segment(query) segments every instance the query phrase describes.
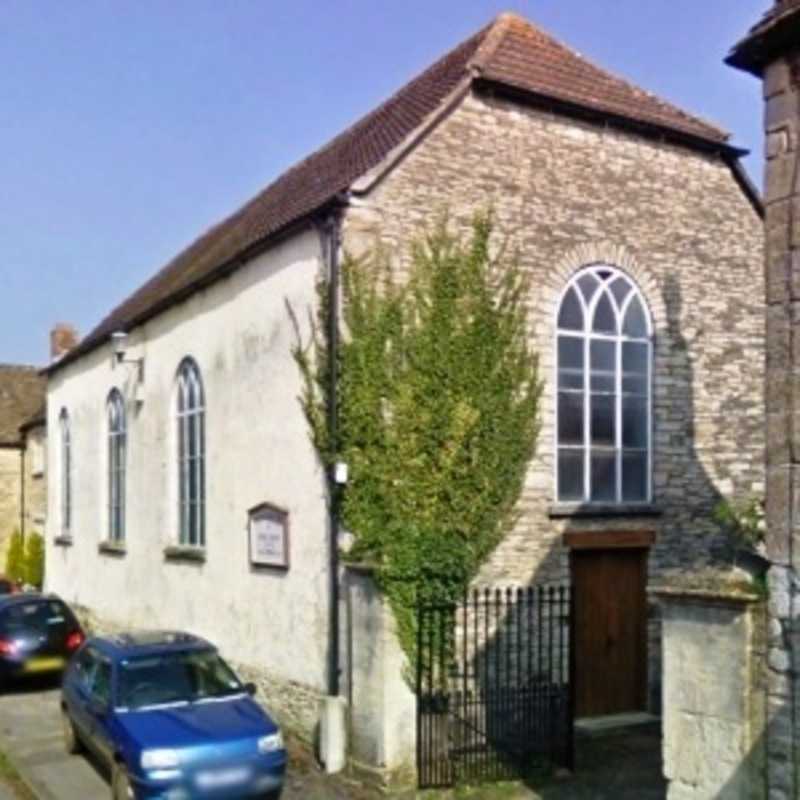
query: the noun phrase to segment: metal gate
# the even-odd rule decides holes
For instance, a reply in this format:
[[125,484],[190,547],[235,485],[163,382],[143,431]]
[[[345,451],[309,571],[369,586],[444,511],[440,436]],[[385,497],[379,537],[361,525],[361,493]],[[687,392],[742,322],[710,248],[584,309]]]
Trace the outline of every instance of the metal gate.
[[449,787],[461,782],[474,783],[519,778],[552,766],[573,767],[573,718],[570,589],[564,585],[549,585],[520,589],[473,590],[458,604],[421,606],[418,611],[417,709],[417,763],[420,788]]

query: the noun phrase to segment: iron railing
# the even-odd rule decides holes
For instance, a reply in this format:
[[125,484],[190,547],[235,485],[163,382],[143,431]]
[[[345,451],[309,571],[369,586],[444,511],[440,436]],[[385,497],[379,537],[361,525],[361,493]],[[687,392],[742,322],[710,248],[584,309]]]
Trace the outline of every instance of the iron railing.
[[481,782],[516,778],[552,765],[572,766],[573,701],[572,694],[570,589],[562,584],[522,588],[471,590],[459,604],[424,605],[418,609],[417,674],[417,761],[420,788],[447,787],[462,781]]

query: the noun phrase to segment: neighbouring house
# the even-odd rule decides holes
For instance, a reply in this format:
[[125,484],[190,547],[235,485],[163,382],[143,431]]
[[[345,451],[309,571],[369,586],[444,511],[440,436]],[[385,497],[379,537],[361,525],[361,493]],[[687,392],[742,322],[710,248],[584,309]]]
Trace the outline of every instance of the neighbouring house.
[[767,436],[766,547],[769,560],[768,653],[765,681],[767,686],[766,763],[766,786],[770,797],[800,797],[800,581],[800,544],[797,511],[797,488],[800,471],[797,419],[800,406],[796,391],[800,357],[797,307],[800,270],[800,0],[777,0],[730,53],[726,61],[732,66],[749,72],[763,80],[766,157],[765,194],[767,337]]
[[[544,377],[543,428],[521,501],[519,522],[478,576],[483,585],[522,585],[565,579],[575,584],[578,607],[575,647],[578,715],[589,716],[659,708],[659,613],[647,600],[647,585],[674,572],[694,571],[725,557],[725,545],[710,517],[722,497],[742,497],[764,491],[764,340],[762,207],[725,132],[593,64],[519,16],[505,14],[451,51],[380,106],[284,175],[181,252],[49,369],[47,585],[106,626],[185,627],[210,638],[263,685],[275,710],[310,731],[316,722],[318,698],[329,690],[330,541],[326,480],[300,406],[301,379],[290,352],[297,339],[286,305],[296,310],[301,337],[308,339],[308,310],[316,307],[318,278],[330,279],[342,251],[358,252],[380,240],[401,258],[401,246],[447,210],[454,225],[465,224],[475,211],[491,207],[531,276],[530,329]],[[379,749],[373,760],[382,767],[410,754]],[[270,546],[250,552],[251,532]]]
[[45,465],[45,379],[37,367],[20,365],[0,364],[0,572],[3,571],[8,544],[11,536],[15,531],[44,533],[46,510]]

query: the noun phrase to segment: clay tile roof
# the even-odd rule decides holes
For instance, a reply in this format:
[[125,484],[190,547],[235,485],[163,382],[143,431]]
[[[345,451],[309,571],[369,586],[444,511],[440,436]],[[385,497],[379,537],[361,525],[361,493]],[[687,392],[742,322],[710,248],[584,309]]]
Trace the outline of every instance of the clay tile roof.
[[690,141],[724,147],[728,134],[603,70],[516,15],[504,14],[452,50],[402,89],[311,156],[295,165],[227,219],[208,230],[105,318],[81,343],[48,369],[55,370],[106,340],[114,330],[130,329],[230,269],[271,236],[323,209],[359,178],[380,164],[458,88],[467,85],[475,77],[555,100],[688,137]]
[[750,33],[756,33],[762,30],[778,19],[783,17],[786,14],[800,8],[800,0],[779,0],[765,13],[762,19],[752,27]]
[[46,425],[46,410],[47,412],[46,398],[40,404],[34,413],[29,416],[20,424],[19,429],[21,434],[34,428],[41,427]]
[[38,368],[31,366],[0,364],[0,445],[16,445],[20,443],[20,428],[42,409],[45,400],[46,380]]
[[722,143],[729,138],[726,132],[705,121],[693,116],[601,68],[522,18],[512,14],[504,14],[501,18],[495,42],[485,53],[479,52],[477,65],[483,77],[543,96],[565,101],[573,104],[686,134],[703,140]]

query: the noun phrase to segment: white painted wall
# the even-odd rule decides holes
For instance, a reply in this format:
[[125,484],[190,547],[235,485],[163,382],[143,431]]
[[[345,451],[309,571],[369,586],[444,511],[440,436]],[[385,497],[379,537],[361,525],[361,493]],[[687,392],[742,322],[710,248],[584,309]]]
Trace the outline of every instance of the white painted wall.
[[[134,399],[134,366],[113,366],[108,344],[54,373],[48,389],[48,484],[47,588],[123,626],[185,628],[213,640],[229,659],[320,690],[324,689],[327,627],[327,524],[324,479],[298,400],[302,384],[290,351],[296,336],[285,305],[288,300],[297,311],[304,341],[308,338],[308,312],[316,302],[315,285],[322,261],[317,233],[309,230],[280,244],[228,277],[130,332],[128,356],[145,358],[145,376],[140,406]],[[182,358],[189,355],[198,363],[204,383],[206,404],[206,563],[198,564],[165,561],[164,548],[177,542],[176,457],[173,396],[175,373]],[[121,557],[98,553],[98,544],[107,538],[106,398],[115,385],[124,392],[128,409],[127,552]],[[291,567],[288,571],[252,571],[248,562],[247,510],[266,500],[290,511]],[[73,454],[73,546],[58,546],[53,540],[61,533],[59,415],[63,407],[70,412]]]

